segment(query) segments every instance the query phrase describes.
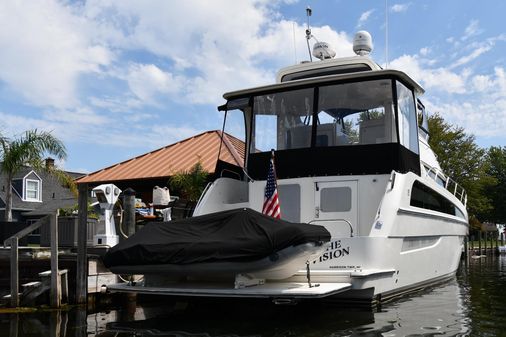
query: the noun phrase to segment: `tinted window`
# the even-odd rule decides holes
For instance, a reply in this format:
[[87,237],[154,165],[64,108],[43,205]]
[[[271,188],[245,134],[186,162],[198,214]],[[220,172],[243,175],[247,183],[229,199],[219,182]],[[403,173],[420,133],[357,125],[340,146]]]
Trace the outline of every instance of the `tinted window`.
[[410,205],[416,207],[433,210],[436,211],[464,218],[464,216],[460,210],[451,202],[437,192],[426,186],[419,181],[415,181],[412,188]]
[[267,94],[254,97],[254,101],[253,106],[255,118],[255,131],[254,143],[251,144],[252,153],[256,148],[262,151],[268,151],[271,149],[277,149],[279,150],[310,147],[311,143],[312,127],[313,96],[314,88]]
[[390,143],[396,141],[394,124],[392,87],[390,79],[378,80],[339,84],[319,87],[317,118],[316,122],[317,126],[316,146],[334,146]]
[[399,127],[399,137],[402,145],[409,149],[413,152],[419,154],[418,142],[417,119],[414,99],[412,91],[407,88],[401,83],[397,81],[397,91],[398,101],[397,101],[399,113],[399,119],[398,123]]

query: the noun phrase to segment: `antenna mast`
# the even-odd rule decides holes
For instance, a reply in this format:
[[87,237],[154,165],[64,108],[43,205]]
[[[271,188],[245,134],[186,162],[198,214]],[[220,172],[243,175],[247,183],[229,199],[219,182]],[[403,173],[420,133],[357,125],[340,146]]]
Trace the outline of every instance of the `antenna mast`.
[[310,27],[310,17],[312,13],[312,11],[310,7],[308,6],[306,9],[307,21],[306,38],[307,44],[310,60],[312,63],[312,55],[310,46],[309,41],[311,39],[312,35]]
[[388,68],[388,0],[385,0],[385,68]]

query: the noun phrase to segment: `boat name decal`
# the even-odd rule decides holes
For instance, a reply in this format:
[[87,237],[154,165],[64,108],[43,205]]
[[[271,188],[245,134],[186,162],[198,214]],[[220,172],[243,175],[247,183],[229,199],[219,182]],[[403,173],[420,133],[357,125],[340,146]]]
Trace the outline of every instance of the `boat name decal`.
[[324,262],[330,260],[339,258],[350,254],[350,248],[349,246],[345,247],[342,246],[341,240],[338,240],[330,242],[330,245],[324,253],[320,256],[318,261],[320,262]]

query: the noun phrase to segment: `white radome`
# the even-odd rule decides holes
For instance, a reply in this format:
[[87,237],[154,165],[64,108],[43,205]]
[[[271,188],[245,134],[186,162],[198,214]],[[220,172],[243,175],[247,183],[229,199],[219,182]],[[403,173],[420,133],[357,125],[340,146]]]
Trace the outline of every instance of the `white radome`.
[[318,42],[314,44],[312,54],[317,58],[321,60],[334,58],[336,54],[336,53],[327,42]]
[[370,54],[373,48],[372,38],[370,34],[366,31],[360,31],[355,34],[353,41],[353,50],[357,55],[364,56]]

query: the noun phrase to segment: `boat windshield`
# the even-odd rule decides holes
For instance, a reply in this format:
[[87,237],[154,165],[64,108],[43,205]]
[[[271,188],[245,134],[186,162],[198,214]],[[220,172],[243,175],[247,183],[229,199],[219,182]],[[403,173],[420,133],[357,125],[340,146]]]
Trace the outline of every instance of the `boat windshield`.
[[[312,147],[365,145],[397,142],[394,97],[393,92],[396,88],[395,80],[388,78],[357,82],[343,83],[272,93],[255,96],[253,100],[254,130],[250,148],[262,151],[268,151],[272,149],[282,150]],[[401,95],[405,106],[406,97],[412,92],[407,89],[410,93]],[[415,106],[413,101],[413,112]],[[406,147],[410,148],[408,143]]]

